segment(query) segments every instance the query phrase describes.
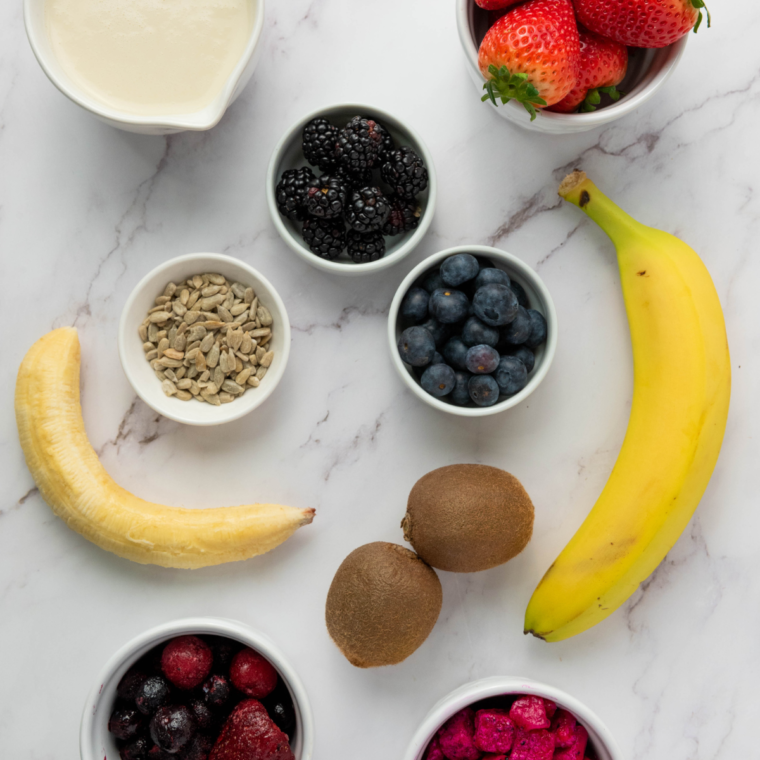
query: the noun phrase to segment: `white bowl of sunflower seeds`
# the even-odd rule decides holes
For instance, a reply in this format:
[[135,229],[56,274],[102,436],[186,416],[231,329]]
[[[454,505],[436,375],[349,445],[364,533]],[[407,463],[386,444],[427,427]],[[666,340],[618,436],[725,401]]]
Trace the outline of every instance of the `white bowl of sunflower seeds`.
[[263,403],[273,392],[285,371],[290,350],[290,325],[284,304],[272,285],[261,273],[237,259],[219,254],[195,253],[172,259],[147,274],[133,290],[122,311],[119,329],[119,353],[123,369],[136,393],[145,403],[161,415],[181,423],[202,426],[216,425],[242,417]]

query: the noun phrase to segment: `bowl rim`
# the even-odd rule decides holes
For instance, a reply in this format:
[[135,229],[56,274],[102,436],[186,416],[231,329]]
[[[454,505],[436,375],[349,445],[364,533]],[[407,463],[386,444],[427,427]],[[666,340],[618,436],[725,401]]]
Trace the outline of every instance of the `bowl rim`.
[[[243,53],[216,97],[206,108],[187,114],[175,114],[143,116],[111,107],[89,95],[73,81],[60,79],[49,64],[37,34],[46,34],[44,27],[41,31],[32,19],[32,4],[47,0],[24,0],[24,23],[27,36],[34,55],[47,77],[60,92],[80,107],[105,121],[141,128],[183,131],[204,131],[212,128],[220,121],[230,104],[236,89],[260,44],[265,22],[265,0],[253,0],[255,14],[249,38]],[[217,102],[222,106],[211,113],[211,118],[201,121],[197,117]]]
[[[266,181],[266,194],[270,215],[281,238],[298,256],[311,265],[326,272],[351,276],[377,272],[393,266],[410,254],[422,240],[429,229],[434,217],[437,197],[437,177],[432,155],[419,133],[404,120],[383,109],[361,103],[349,102],[323,106],[303,116],[287,129],[274,148],[268,166]],[[368,113],[395,124],[398,130],[404,132],[411,142],[416,143],[428,171],[428,196],[425,209],[417,227],[407,241],[393,253],[374,262],[360,263],[331,261],[318,257],[294,237],[283,221],[277,207],[275,196],[278,168],[285,150],[308,122],[327,113],[353,109],[357,114]]]
[[[657,72],[644,86],[638,85],[634,89],[634,93],[613,104],[589,113],[580,113],[562,114],[540,109],[539,118],[549,119],[560,125],[572,125],[576,127],[583,125],[589,128],[600,126],[629,113],[651,98],[665,83],[677,66],[685,50],[689,35],[687,34],[667,47],[668,54]],[[478,65],[478,49],[472,36],[469,23],[469,10],[475,0],[457,0],[456,13],[458,35],[469,66],[485,82]],[[512,102],[499,108],[509,107],[520,110],[527,117],[527,113],[520,104]],[[528,121],[524,126],[531,128]]]
[[433,706],[422,721],[409,744],[403,760],[418,760],[434,735],[443,723],[460,710],[476,702],[489,697],[510,694],[525,694],[546,697],[569,711],[585,726],[591,727],[612,760],[624,760],[622,751],[609,730],[597,714],[579,700],[561,689],[529,678],[516,676],[492,676],[467,683],[446,695]]
[[[547,374],[554,359],[557,345],[557,317],[555,305],[547,287],[541,278],[530,266],[513,254],[490,246],[478,245],[460,245],[436,253],[423,260],[409,272],[398,287],[391,303],[388,319],[388,339],[393,364],[404,383],[416,396],[435,409],[463,417],[483,417],[503,412],[520,404],[536,390]],[[526,386],[519,392],[489,407],[460,407],[431,396],[409,374],[398,353],[397,344],[397,330],[398,314],[403,297],[412,285],[421,275],[444,259],[459,253],[469,253],[499,260],[529,282],[542,301],[548,328],[548,336],[540,365],[536,367]]]
[[302,740],[301,754],[295,760],[310,760],[313,751],[314,735],[314,722],[310,702],[302,681],[281,650],[267,635],[237,620],[211,616],[200,616],[174,620],[152,627],[129,640],[113,653],[101,668],[85,702],[80,724],[80,760],[100,760],[100,753],[92,745],[95,717],[101,713],[98,708],[100,694],[104,686],[122,665],[138,651],[153,643],[178,635],[195,633],[225,636],[247,643],[266,657],[286,680],[292,694],[301,718]]
[[[279,385],[287,366],[291,348],[291,328],[286,308],[278,292],[267,278],[257,270],[237,258],[217,253],[190,253],[167,260],[144,275],[132,290],[123,306],[118,327],[118,350],[122,368],[133,390],[146,405],[163,416],[176,422],[199,427],[207,427],[226,423],[239,419],[263,404]],[[131,340],[135,325],[127,324],[128,315],[138,297],[164,272],[177,264],[183,264],[193,262],[209,264],[221,262],[239,269],[247,275],[260,281],[272,294],[272,304],[267,304],[270,310],[278,312],[279,327],[283,332],[284,342],[282,354],[278,356],[271,373],[273,380],[265,389],[258,388],[256,394],[245,394],[233,403],[214,408],[219,411],[219,416],[208,420],[190,419],[173,411],[173,407],[155,403],[143,393],[141,382],[132,369],[132,364],[128,356],[127,341]],[[247,395],[252,399],[245,404]]]

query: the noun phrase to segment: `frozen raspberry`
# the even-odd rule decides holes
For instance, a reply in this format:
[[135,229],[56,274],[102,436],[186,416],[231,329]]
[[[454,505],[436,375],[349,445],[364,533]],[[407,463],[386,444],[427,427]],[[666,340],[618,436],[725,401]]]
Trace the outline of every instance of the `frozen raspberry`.
[[567,748],[557,750],[553,756],[553,760],[584,760],[585,752],[588,741],[588,734],[586,730],[583,726],[577,725],[575,729],[574,739],[572,745]]
[[423,760],[446,760],[440,745],[438,735],[435,735],[428,745]]
[[478,711],[475,715],[475,732],[474,741],[476,746],[482,751],[496,754],[508,752],[511,748],[514,740],[515,727],[506,710],[496,709],[485,709]]
[[159,709],[150,721],[150,734],[152,739],[160,749],[174,755],[189,743],[196,731],[196,722],[190,710],[184,705],[166,706]]
[[286,735],[271,720],[262,704],[253,698],[239,702],[225,723],[208,759],[210,760],[295,760]]
[[139,711],[145,715],[151,715],[160,707],[164,705],[168,702],[170,694],[170,689],[168,684],[164,678],[160,676],[151,676],[142,683],[135,698],[135,703]]
[[191,689],[201,684],[210,673],[213,657],[210,647],[196,636],[188,635],[174,638],[165,647],[162,654],[161,663],[162,670],[171,683],[182,689]]
[[139,731],[143,724],[143,716],[134,708],[129,707],[127,708],[114,710],[109,719],[108,725],[108,729],[117,739],[126,740],[133,738]]
[[468,707],[455,714],[441,728],[438,735],[441,750],[448,760],[479,760],[481,753],[474,743],[475,728],[474,723],[474,711]]
[[258,653],[248,647],[235,654],[230,669],[230,677],[234,686],[248,696],[257,699],[262,699],[271,693],[276,688],[278,677],[277,672],[271,664]]
[[516,725],[527,730],[532,730],[549,728],[550,722],[546,715],[546,711],[543,700],[539,697],[531,696],[525,696],[516,700],[510,709],[509,716]]
[[148,760],[148,752],[150,745],[148,739],[143,736],[140,736],[120,746],[119,751],[120,760]]
[[203,684],[202,688],[205,702],[210,706],[214,708],[220,708],[229,700],[230,694],[230,688],[228,680],[224,676],[218,675],[211,675]]
[[551,733],[546,730],[534,730],[528,731],[518,727],[516,731],[515,737],[511,754],[509,756],[510,760],[553,760],[554,752],[554,739]]
[[575,730],[577,722],[574,716],[566,710],[559,709],[552,719],[551,727],[551,731],[554,737],[556,747],[561,748],[567,748],[572,746],[575,739]]

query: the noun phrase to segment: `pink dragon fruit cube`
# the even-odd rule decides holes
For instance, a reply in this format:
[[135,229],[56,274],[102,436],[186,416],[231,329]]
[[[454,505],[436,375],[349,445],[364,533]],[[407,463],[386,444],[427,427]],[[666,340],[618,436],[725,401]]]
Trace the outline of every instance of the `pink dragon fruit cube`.
[[547,718],[552,719],[557,710],[557,704],[551,700],[542,697],[544,705]]
[[481,760],[507,760],[507,755],[503,754],[486,754],[482,756]]
[[471,708],[467,707],[454,715],[443,725],[438,734],[439,747],[448,760],[479,760],[481,752],[474,743],[475,728],[474,723],[474,712]]
[[438,735],[436,735],[429,743],[424,756],[424,760],[445,760],[445,757],[441,749]]
[[556,747],[561,748],[568,748],[573,745],[575,738],[575,731],[577,724],[575,717],[566,710],[559,709],[552,719],[551,726],[551,731],[554,737]]
[[520,728],[517,728],[512,751],[508,760],[553,760],[554,754],[554,739],[552,735],[549,731],[541,729],[528,731]]
[[558,750],[554,755],[554,760],[584,760],[586,747],[588,742],[588,734],[586,730],[583,726],[577,725],[575,729],[575,737],[572,745],[568,748]]
[[549,728],[551,723],[547,716],[543,700],[539,697],[531,696],[523,696],[515,701],[510,708],[509,715],[516,725],[527,730],[532,730]]
[[475,731],[474,742],[477,748],[485,752],[494,753],[506,753],[511,749],[514,737],[515,727],[506,710],[492,708],[480,710],[475,714]]

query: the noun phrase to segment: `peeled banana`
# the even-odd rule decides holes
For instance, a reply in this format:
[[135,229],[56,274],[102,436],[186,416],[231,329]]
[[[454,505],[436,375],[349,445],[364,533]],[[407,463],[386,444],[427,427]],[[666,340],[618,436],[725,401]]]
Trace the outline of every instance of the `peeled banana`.
[[210,509],[184,509],[152,503],[138,498],[116,484],[106,472],[86,436],[79,398],[80,350],[77,332],[74,328],[60,328],[46,334],[32,346],[21,364],[16,382],[15,409],[20,441],[27,463],[42,496],[68,526],[102,548],[134,562],[178,568],[197,568],[248,558],[267,552],[286,540],[300,527],[313,522],[314,510],[267,504]]
[[561,183],[559,194],[581,209],[609,235],[616,247],[625,304],[629,321],[634,359],[634,393],[628,429],[617,461],[603,492],[583,524],[541,580],[526,610],[525,631],[548,641],[560,641],[587,630],[621,606],[660,563],[688,524],[707,486],[719,454],[727,421],[731,382],[729,351],[722,309],[710,275],[697,254],[688,246],[668,233],[643,226],[620,209],[581,172],[574,172]]

